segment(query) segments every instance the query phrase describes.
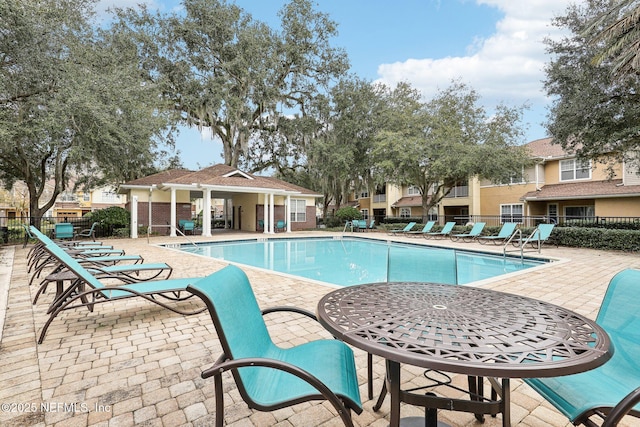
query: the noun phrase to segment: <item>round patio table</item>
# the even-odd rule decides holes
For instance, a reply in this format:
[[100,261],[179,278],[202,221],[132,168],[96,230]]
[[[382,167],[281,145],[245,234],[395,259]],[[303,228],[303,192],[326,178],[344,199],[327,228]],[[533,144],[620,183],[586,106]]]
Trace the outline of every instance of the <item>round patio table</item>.
[[[378,409],[388,389],[391,396],[390,426],[400,426],[400,401],[427,408],[427,421],[437,423],[437,408],[474,413],[480,420],[483,414],[503,414],[503,426],[510,426],[509,395],[509,378],[549,377],[578,373],[600,366],[611,357],[609,338],[604,330],[593,321],[562,307],[531,298],[474,287],[412,282],[385,282],[340,288],[324,296],[318,303],[317,312],[320,323],[337,338],[356,347],[386,359],[387,375],[384,391],[374,409]],[[468,375],[469,381],[469,399],[456,399],[436,396],[433,392],[424,393],[400,389],[400,366],[404,363],[428,369]],[[483,397],[483,378],[488,376],[491,387],[491,398]]]

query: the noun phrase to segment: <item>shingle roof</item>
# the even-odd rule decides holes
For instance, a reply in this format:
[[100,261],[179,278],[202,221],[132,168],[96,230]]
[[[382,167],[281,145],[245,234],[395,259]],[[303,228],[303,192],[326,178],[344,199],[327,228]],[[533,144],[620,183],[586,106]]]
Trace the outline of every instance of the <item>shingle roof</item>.
[[541,139],[535,140],[525,145],[529,150],[531,155],[534,157],[546,158],[563,157],[570,155],[571,154],[567,152],[558,144],[552,144],[553,138],[545,138]]
[[640,196],[640,185],[622,185],[622,179],[614,180],[594,181],[544,185],[540,190],[526,193],[521,200],[534,201],[547,200],[578,199],[587,197],[596,198],[611,197]]
[[316,195],[316,193],[308,189],[271,177],[264,177],[244,172],[230,166],[222,164],[217,164],[198,171],[181,170],[172,170],[159,173],[123,184],[124,187],[139,185],[158,185],[163,184],[167,185],[176,184],[188,185],[197,184],[215,186],[236,187],[264,189],[271,189],[295,192],[308,195]]
[[395,207],[422,207],[422,196],[406,196],[397,200],[392,206]]

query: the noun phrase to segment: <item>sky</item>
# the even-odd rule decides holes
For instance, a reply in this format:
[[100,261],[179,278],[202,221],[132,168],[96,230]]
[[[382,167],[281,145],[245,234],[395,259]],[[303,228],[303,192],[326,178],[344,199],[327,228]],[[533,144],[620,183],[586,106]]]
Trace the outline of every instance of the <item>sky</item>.
[[[371,81],[378,81],[393,87],[400,82],[409,82],[414,88],[419,89],[426,100],[433,98],[439,89],[445,89],[455,80],[459,80],[476,90],[480,96],[480,102],[489,113],[500,103],[515,107],[526,105],[523,123],[525,134],[524,143],[547,136],[545,124],[551,100],[547,97],[543,86],[545,65],[550,60],[543,40],[549,37],[556,38],[562,35],[551,23],[552,18],[563,14],[570,3],[580,3],[584,0],[531,0],[525,1],[497,0],[316,0],[316,9],[325,13],[338,24],[338,35],[333,41],[333,46],[343,48],[349,56],[352,73]],[[210,133],[184,128],[178,136],[176,146],[184,166],[190,169],[198,169],[222,161],[222,145],[211,138]],[[278,12],[287,0],[230,0],[255,18],[277,28],[279,24]],[[180,0],[98,0],[97,11],[102,14],[109,7],[134,7],[141,2],[165,12],[180,11]]]

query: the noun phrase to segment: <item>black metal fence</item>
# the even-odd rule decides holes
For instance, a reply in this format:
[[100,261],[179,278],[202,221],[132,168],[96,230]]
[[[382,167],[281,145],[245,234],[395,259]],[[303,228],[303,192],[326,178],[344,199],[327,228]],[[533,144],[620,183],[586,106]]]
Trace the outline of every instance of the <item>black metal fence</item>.
[[[24,226],[34,225],[47,235],[52,235],[56,223],[71,223],[76,232],[80,232],[91,228],[92,220],[88,218],[62,217],[45,217],[41,218],[29,217],[0,217],[0,244],[16,244],[25,242],[26,232]],[[98,224],[95,229],[95,237],[109,237],[123,234],[111,226],[102,226]]]

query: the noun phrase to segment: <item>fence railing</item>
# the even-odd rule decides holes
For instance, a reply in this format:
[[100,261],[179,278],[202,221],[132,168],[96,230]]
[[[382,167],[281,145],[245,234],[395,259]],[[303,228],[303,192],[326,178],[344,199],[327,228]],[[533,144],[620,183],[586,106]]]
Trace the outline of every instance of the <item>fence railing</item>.
[[[434,216],[430,215],[426,220],[433,220],[438,221],[441,225],[450,221],[454,221],[461,226],[470,223],[485,222],[487,226],[500,226],[506,222],[516,222],[522,225],[522,227],[534,227],[541,223],[553,223],[559,226],[573,226],[626,229],[636,229],[640,230],[640,217],[623,217],[601,216],[588,217],[566,216],[556,216],[552,217],[546,216],[501,215],[448,215]],[[395,223],[415,221],[420,222],[424,220],[420,217],[385,217],[381,222]]]
[[[44,217],[40,218],[30,217],[0,217],[0,244],[16,244],[25,242],[25,233],[24,225],[36,225],[43,233],[48,235],[52,234],[55,224],[66,222],[73,224],[74,229],[78,231],[91,228],[92,220],[80,217],[76,218],[72,217]],[[116,231],[115,227],[98,225],[95,229],[95,233],[96,237],[109,237],[114,235]]]

